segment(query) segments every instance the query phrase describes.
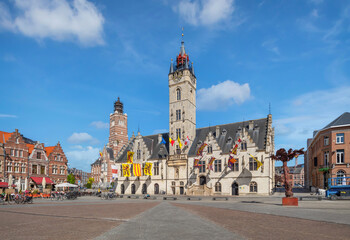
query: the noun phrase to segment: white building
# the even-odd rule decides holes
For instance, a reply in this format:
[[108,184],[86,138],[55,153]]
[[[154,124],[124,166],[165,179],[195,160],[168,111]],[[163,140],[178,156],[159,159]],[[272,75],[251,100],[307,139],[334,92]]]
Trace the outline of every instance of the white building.
[[[272,114],[265,118],[196,129],[196,85],[197,81],[192,63],[190,63],[188,55],[185,51],[184,42],[182,42],[180,52],[175,61],[171,63],[168,79],[169,83],[169,133],[147,136],[133,135],[118,153],[115,158],[115,163],[119,169],[119,178],[115,183],[117,192],[121,194],[158,194],[162,193],[171,194],[204,195],[234,195],[257,194],[267,195],[271,193],[274,186],[274,173],[275,169],[274,162],[269,156],[274,153],[274,130],[272,126]],[[127,162],[127,151],[134,151],[134,163],[142,164],[142,176],[136,177],[131,173],[131,177],[122,176],[122,164]],[[233,155],[237,160],[232,169],[228,167],[228,161],[230,154],[238,139],[242,139],[237,154]],[[143,169],[146,162],[153,162],[153,176],[144,176]],[[198,149],[203,143],[207,144],[203,151],[202,156],[197,156]],[[211,169],[207,167],[211,157],[216,157]],[[200,158],[201,167],[194,167],[194,160]],[[258,169],[256,160],[260,161],[263,165]],[[184,146],[180,148],[177,138],[179,138]],[[169,137],[176,142],[172,145],[169,141]],[[190,141],[185,147],[187,136]],[[163,138],[166,143],[161,144]]]

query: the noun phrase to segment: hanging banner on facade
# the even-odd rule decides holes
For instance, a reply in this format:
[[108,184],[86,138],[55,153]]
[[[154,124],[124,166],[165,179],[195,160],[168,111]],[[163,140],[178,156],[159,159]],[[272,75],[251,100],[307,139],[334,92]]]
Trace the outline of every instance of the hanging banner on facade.
[[255,158],[255,157],[250,154],[249,154],[257,163],[257,170],[263,165],[262,162],[261,162]]
[[180,149],[182,149],[182,144],[180,138],[178,137],[177,141],[178,141]]
[[169,139],[169,141],[171,144],[172,147],[175,142],[175,140],[172,140],[170,136]]
[[198,169],[201,165],[199,163],[200,159],[194,159],[194,168],[198,167]]
[[232,154],[236,155],[237,154],[237,150],[239,146],[239,143],[241,143],[241,139],[239,138],[237,141],[237,142],[233,148],[231,152]]
[[137,177],[141,176],[141,164],[133,164],[133,172],[134,176],[138,176]]
[[124,177],[130,177],[130,165],[128,164],[122,164],[123,174]]
[[215,162],[215,157],[211,157],[211,159],[210,159],[208,164],[207,169],[213,170],[213,165],[212,167],[214,160]]
[[112,177],[113,179],[117,179],[118,177],[118,170],[117,165],[111,165],[112,173]]
[[127,163],[129,164],[133,164],[133,158],[134,152],[128,151],[127,154]]
[[207,145],[208,144],[204,143],[198,148],[197,152],[197,156],[202,156],[203,151],[204,149]]
[[144,173],[145,175],[149,175],[152,176],[152,167],[153,163],[149,162],[146,162],[145,165],[144,169]]
[[233,157],[234,156],[229,155],[228,164],[228,166],[232,171],[234,167],[234,163],[238,160]]

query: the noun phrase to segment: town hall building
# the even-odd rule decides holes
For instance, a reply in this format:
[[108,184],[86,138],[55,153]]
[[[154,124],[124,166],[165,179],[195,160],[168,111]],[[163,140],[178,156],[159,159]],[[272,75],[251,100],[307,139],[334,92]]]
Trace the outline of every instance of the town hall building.
[[[106,184],[113,181],[117,194],[170,194],[179,195],[183,194],[190,195],[242,195],[255,194],[270,195],[274,186],[274,179],[275,169],[274,162],[270,157],[274,152],[274,129],[272,125],[272,115],[270,114],[265,118],[201,128],[196,128],[196,93],[197,81],[193,65],[190,61],[189,56],[185,50],[184,42],[182,40],[179,55],[171,63],[168,77],[169,89],[169,132],[155,135],[143,136],[139,132],[128,140],[127,133],[127,115],[123,111],[123,106],[119,98],[114,107],[114,111],[110,116],[110,133],[109,142],[103,151],[103,155],[91,166],[103,168],[100,177],[104,178]],[[128,152],[134,152],[133,162],[142,165],[141,176],[134,176],[131,168],[131,176],[127,177],[123,176],[123,166],[127,161]],[[144,169],[146,163],[152,163],[152,175],[144,175]],[[118,179],[112,179],[112,165],[116,165],[118,170]],[[236,152],[234,146],[238,146]]]

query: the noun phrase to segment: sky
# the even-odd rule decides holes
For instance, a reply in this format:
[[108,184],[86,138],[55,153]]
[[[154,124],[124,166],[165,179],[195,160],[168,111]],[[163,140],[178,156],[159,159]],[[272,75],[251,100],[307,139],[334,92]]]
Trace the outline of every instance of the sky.
[[275,131],[275,148],[306,148],[306,139],[312,137],[313,131],[322,128],[343,113],[350,110],[350,2],[345,0],[256,1],[236,0],[151,0],[147,1],[69,0],[0,0],[0,130],[10,132],[18,129],[24,136],[51,146],[60,142],[71,166],[90,172],[90,166],[98,157],[98,153],[108,141],[109,129],[109,114],[113,112],[114,101],[119,97],[124,104],[124,110],[128,116],[128,137],[139,130],[143,136],[168,131],[168,77],[170,62],[179,52],[183,27],[185,47],[194,66],[197,82],[197,128],[267,117],[270,103]]

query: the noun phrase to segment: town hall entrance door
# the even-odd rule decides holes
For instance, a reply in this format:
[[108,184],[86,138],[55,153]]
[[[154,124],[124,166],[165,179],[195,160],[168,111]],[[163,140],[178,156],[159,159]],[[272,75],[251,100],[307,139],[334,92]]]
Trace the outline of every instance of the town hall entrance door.
[[232,185],[232,195],[239,195],[239,190],[238,185],[235,181]]
[[142,186],[142,194],[147,194],[147,186],[148,185],[144,184]]
[[200,185],[205,185],[206,183],[206,177],[205,176],[201,176],[199,180],[200,180]]

